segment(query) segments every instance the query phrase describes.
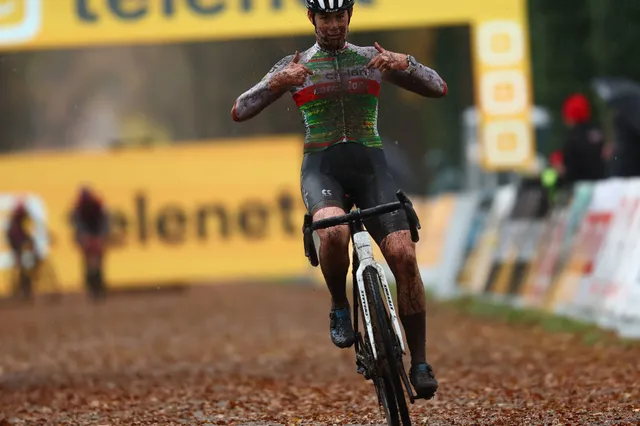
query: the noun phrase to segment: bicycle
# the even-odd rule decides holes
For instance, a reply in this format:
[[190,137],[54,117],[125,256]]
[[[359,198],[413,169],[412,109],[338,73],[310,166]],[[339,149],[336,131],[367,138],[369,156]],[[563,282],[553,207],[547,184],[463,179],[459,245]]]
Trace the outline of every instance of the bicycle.
[[[400,190],[396,194],[398,201],[362,210],[355,209],[346,214],[313,222],[312,216],[307,213],[304,218],[303,231],[305,254],[313,267],[318,267],[319,261],[313,238],[314,231],[344,224],[349,225],[353,250],[353,325],[356,336],[355,349],[357,372],[373,382],[377,395],[379,404],[383,411],[389,426],[410,426],[411,422],[404,393],[406,391],[412,405],[418,397],[413,393],[403,362],[403,356],[406,352],[399,321],[383,268],[374,260],[371,239],[363,224],[364,219],[401,210],[405,210],[409,223],[412,242],[418,242],[420,225],[418,217],[411,202],[404,192]],[[362,310],[364,337],[359,331],[359,310]],[[381,297],[381,289],[385,297]]]
[[35,247],[33,241],[27,241],[21,247],[19,252],[15,253],[15,259],[16,265],[13,269],[10,280],[13,288],[12,294],[14,298],[23,302],[33,302],[34,294],[36,288],[42,291],[49,291],[45,295],[50,302],[60,302],[61,294],[60,284],[58,280],[53,266],[48,258],[39,256]]

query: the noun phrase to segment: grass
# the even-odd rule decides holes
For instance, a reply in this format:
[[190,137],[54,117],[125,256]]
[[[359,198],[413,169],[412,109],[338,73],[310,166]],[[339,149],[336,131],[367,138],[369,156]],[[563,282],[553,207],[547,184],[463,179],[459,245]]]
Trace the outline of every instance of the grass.
[[[640,346],[640,341],[621,339],[613,332],[602,329],[595,325],[570,318],[556,315],[538,309],[524,308],[517,308],[504,304],[468,296],[464,296],[444,302],[436,302],[465,314],[513,325],[536,327],[551,333],[571,334],[580,338],[584,344],[591,345],[607,343],[628,346]],[[429,294],[428,298],[433,300],[433,296]]]
[[[538,327],[550,333],[569,334],[578,336],[586,345],[594,345],[598,343],[615,343],[627,346],[640,346],[640,341],[620,339],[615,333],[601,329],[595,325],[553,314],[538,309],[524,308],[517,308],[506,304],[471,296],[463,296],[444,301],[438,299],[428,286],[426,289],[426,296],[428,301],[464,314],[508,324],[529,327]],[[394,284],[389,284],[395,294],[396,289]]]

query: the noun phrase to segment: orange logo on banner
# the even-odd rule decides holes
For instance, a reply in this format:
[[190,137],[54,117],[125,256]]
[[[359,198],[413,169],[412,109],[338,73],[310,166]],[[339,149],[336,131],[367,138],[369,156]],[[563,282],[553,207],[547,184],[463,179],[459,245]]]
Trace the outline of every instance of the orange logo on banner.
[[515,90],[513,86],[510,82],[505,82],[503,83],[498,83],[494,88],[494,100],[498,102],[510,102],[514,100],[515,94]]
[[511,38],[509,34],[494,34],[491,39],[491,47],[493,52],[498,53],[503,53],[508,52],[511,48],[511,42],[512,44]]
[[517,147],[518,139],[515,133],[510,132],[508,133],[501,133],[498,137],[498,149],[501,151],[514,151]]

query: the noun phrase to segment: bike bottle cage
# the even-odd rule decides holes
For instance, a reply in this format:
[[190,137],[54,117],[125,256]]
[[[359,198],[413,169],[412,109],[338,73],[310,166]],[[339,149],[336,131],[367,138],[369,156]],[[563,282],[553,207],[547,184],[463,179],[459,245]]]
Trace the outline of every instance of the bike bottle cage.
[[319,261],[313,238],[313,231],[319,229],[324,229],[330,227],[353,222],[360,222],[366,218],[396,211],[401,209],[405,211],[409,225],[412,242],[419,242],[419,231],[421,227],[418,216],[413,207],[412,203],[406,194],[401,189],[395,193],[399,201],[362,210],[358,209],[352,211],[344,215],[325,219],[319,221],[314,224],[312,215],[308,212],[304,215],[303,232],[303,239],[305,255],[309,260],[312,266],[318,267]]

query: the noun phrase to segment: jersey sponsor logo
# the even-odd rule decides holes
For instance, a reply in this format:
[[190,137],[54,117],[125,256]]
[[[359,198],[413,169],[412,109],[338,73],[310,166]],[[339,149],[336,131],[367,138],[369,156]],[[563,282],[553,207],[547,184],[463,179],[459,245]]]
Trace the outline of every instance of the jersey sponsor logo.
[[368,86],[368,81],[365,79],[353,79],[348,82],[348,89],[349,93],[354,94],[367,94],[368,92],[369,84]]
[[360,77],[368,75],[368,71],[364,68],[351,68],[353,69],[339,70],[323,74],[326,80],[337,80],[342,79],[345,77],[349,78],[350,77]]
[[324,84],[318,84],[314,86],[313,92],[316,97],[320,97],[334,93],[337,93],[341,91],[341,86],[337,83],[326,83]]
[[314,74],[310,76],[310,80],[315,83],[318,83],[324,81],[333,81],[344,80],[353,77],[367,77],[369,73],[367,69],[363,67],[346,69],[342,70],[333,70],[326,72],[319,71],[312,69],[315,67],[310,67],[314,73]]
[[304,88],[294,93],[293,98],[299,108],[309,102],[321,99],[326,99],[341,93],[345,93],[356,95],[369,95],[378,96],[380,89],[380,83],[374,80],[370,80],[365,78],[349,79],[344,86],[338,82],[327,83],[312,85]]
[[369,83],[367,79],[352,79],[347,81],[345,85],[338,83],[332,83],[318,84],[314,86],[314,95],[319,98],[321,98],[325,95],[329,95],[340,92],[347,92],[350,94],[365,94],[369,93]]

